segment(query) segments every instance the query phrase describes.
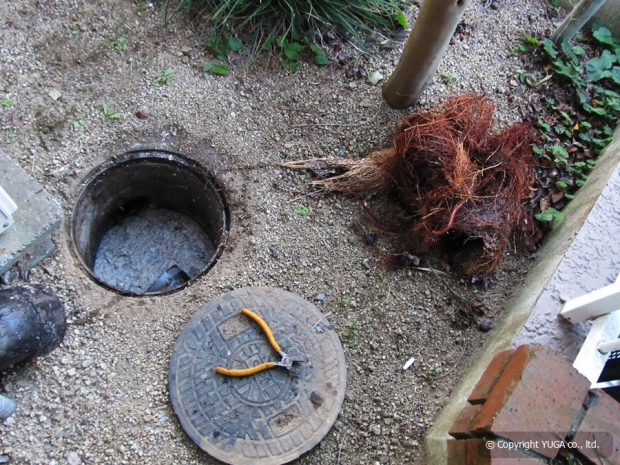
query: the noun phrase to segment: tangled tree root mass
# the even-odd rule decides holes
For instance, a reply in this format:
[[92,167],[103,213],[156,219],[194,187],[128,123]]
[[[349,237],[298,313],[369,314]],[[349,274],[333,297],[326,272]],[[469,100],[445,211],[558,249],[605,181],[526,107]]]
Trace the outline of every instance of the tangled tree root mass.
[[334,175],[311,183],[327,191],[358,195],[382,193],[396,196],[404,211],[396,222],[383,217],[382,222],[395,236],[397,245],[410,254],[422,255],[443,237],[459,247],[453,248],[452,265],[457,272],[470,276],[490,274],[500,261],[514,232],[519,239],[532,240],[537,235],[536,225],[523,202],[533,181],[533,161],[531,147],[537,132],[527,123],[515,124],[498,132],[492,129],[494,105],[484,96],[464,95],[448,99],[440,111],[413,114],[404,118],[398,127],[392,148],[372,153],[364,159],[328,158],[292,162],[284,165],[293,168],[329,168]]

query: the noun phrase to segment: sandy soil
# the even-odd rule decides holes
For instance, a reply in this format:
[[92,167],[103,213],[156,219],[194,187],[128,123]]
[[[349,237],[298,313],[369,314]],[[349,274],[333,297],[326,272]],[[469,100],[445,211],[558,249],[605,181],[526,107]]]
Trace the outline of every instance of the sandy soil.
[[[70,325],[63,345],[50,355],[0,374],[0,391],[19,403],[17,413],[0,425],[0,453],[16,464],[143,463],[214,463],[182,431],[168,397],[168,362],[176,338],[193,313],[207,301],[234,288],[261,285],[285,288],[311,301],[318,293],[326,296],[317,306],[328,316],[344,343],[348,373],[347,396],[340,416],[321,444],[296,462],[300,464],[423,463],[423,436],[478,349],[491,334],[451,325],[451,317],[464,307],[462,298],[481,301],[485,317],[496,323],[527,270],[529,259],[509,251],[489,288],[459,278],[415,270],[387,271],[381,265],[389,243],[382,233],[374,246],[366,245],[357,221],[370,233],[360,201],[340,196],[308,197],[307,174],[279,169],[281,161],[327,155],[359,157],[387,145],[400,113],[383,106],[379,85],[368,84],[359,69],[389,77],[405,40],[377,39],[377,54],[364,53],[347,43],[325,68],[305,62],[298,73],[269,68],[267,58],[250,59],[244,54],[230,56],[230,76],[202,75],[203,62],[215,60],[201,47],[209,28],[177,18],[165,28],[160,7],[138,0],[103,0],[96,2],[19,0],[0,3],[0,98],[12,101],[0,110],[0,146],[63,204],[64,226],[55,234],[56,253],[31,272],[30,281],[47,283],[65,302]],[[223,184],[231,212],[231,230],[224,254],[213,270],[183,291],[168,296],[144,298],[123,297],[97,285],[82,271],[69,245],[67,227],[82,178],[92,168],[113,155],[138,147],[157,147],[180,151],[207,166]],[[548,32],[555,13],[543,1],[498,1],[496,10],[473,1],[431,87],[425,93],[418,108],[430,108],[449,95],[467,91],[485,93],[497,103],[500,121],[519,121],[533,103],[515,81],[520,60],[509,53],[523,35]],[[173,71],[168,85],[155,85],[156,77],[167,68]],[[128,49],[120,52],[110,44],[124,36]],[[104,104],[123,119],[106,118],[101,108]],[[303,205],[310,209],[307,219],[294,211]],[[413,356],[417,362],[406,372],[401,367]],[[375,209],[386,199],[368,199]],[[148,119],[135,118],[135,111],[146,112]],[[431,263],[441,269],[441,259]]]

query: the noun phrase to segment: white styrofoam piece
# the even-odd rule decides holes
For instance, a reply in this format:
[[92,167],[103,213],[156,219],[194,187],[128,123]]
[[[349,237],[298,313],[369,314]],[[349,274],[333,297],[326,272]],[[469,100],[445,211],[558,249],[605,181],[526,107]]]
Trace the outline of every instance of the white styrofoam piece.
[[616,338],[611,340],[606,341],[602,341],[599,343],[597,347],[598,351],[604,354],[607,354],[614,351],[620,350],[620,339]]
[[560,314],[573,324],[596,318],[614,311],[620,309],[620,274],[614,283],[566,302]]
[[620,333],[620,311],[615,311],[609,314],[599,317],[594,321],[583,345],[573,364],[574,368],[587,378],[593,385],[597,382],[608,358],[609,353],[604,353],[600,352],[598,347],[601,341],[615,341]]
[[15,203],[4,189],[0,185],[0,234],[10,227],[14,222],[12,215],[17,209],[17,205]]

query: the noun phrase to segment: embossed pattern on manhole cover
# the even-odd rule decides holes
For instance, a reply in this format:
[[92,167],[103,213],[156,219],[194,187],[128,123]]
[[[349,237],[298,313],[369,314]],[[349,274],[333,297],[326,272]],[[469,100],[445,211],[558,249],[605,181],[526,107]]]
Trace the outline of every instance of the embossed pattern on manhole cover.
[[[251,287],[234,290],[214,299],[198,310],[182,331],[176,343],[170,362],[169,385],[172,404],[184,430],[198,446],[212,456],[226,463],[238,465],[253,464],[272,465],[290,462],[315,446],[327,433],[337,418],[343,402],[346,386],[346,369],[342,346],[332,327],[315,306],[296,295],[280,289],[264,287]],[[266,336],[256,323],[240,313],[241,308],[249,308],[267,321],[283,351],[292,356],[305,356],[307,362],[295,363],[296,374],[278,367],[246,377],[228,377],[214,372],[215,366],[239,369],[254,366],[267,361],[277,361],[281,358],[270,346]]]

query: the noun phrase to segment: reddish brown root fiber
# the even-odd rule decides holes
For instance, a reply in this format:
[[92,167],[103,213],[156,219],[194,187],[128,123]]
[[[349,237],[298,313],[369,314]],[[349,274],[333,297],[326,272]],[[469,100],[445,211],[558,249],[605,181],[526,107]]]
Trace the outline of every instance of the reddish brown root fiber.
[[[466,95],[448,99],[440,111],[414,114],[403,118],[396,132],[393,147],[371,154],[363,160],[324,159],[320,161],[336,171],[336,176],[314,181],[313,184],[327,190],[356,195],[365,195],[371,193],[390,193],[397,197],[406,211],[404,217],[414,218],[410,224],[398,223],[396,241],[407,253],[420,254],[427,252],[441,236],[459,237],[468,253],[460,253],[453,263],[458,272],[468,275],[488,275],[499,263],[513,232],[519,232],[521,237],[534,235],[534,224],[522,202],[533,179],[533,164],[531,145],[536,137],[536,131],[528,124],[515,124],[498,132],[492,129],[494,110],[493,103],[484,96]],[[394,224],[387,217],[386,224]]]

